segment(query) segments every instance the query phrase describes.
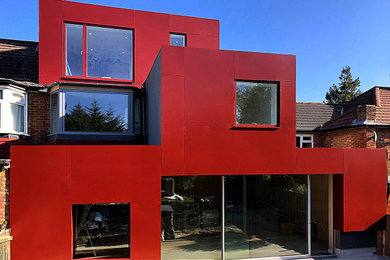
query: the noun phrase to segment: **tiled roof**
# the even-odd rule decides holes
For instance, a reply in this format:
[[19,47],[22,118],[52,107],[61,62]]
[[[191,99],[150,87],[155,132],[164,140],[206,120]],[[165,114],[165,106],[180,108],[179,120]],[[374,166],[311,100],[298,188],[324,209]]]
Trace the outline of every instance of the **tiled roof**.
[[320,129],[321,126],[328,121],[340,115],[341,113],[341,105],[333,105],[322,103],[296,102],[296,127],[297,131],[311,131]]
[[349,110],[349,111],[329,121],[324,124],[322,130],[326,130],[342,128],[344,127],[351,126],[357,117],[356,112],[356,107]]
[[371,120],[370,125],[376,124],[381,125],[386,124],[390,124],[390,87],[380,87],[376,86],[363,93],[356,98],[349,102],[343,105],[344,114],[334,118],[328,122],[324,123],[322,130],[329,130],[350,127],[360,124],[367,124],[367,122],[359,122],[357,116],[357,110],[358,106],[371,105],[375,105],[376,109],[375,120]]
[[24,41],[5,39],[0,39],[0,78],[12,79],[18,81],[24,81],[38,83],[38,42]]
[[386,87],[377,87],[379,90],[379,97],[376,112],[376,122],[379,123],[386,124],[390,124],[390,88]]

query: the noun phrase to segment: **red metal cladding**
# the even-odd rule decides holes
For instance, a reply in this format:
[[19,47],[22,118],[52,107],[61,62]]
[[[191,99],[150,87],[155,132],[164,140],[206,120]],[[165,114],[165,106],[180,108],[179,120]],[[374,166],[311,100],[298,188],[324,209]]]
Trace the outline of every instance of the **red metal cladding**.
[[[60,0],[40,0],[40,47],[39,56],[40,60],[39,73],[39,79],[41,84],[50,84],[57,81],[84,82],[93,82],[123,84],[130,84],[141,87],[147,76],[161,46],[170,44],[170,32],[181,33],[187,35],[187,44],[189,47],[210,48],[219,49],[219,21],[215,20],[166,14],[109,7],[92,5]],[[134,80],[130,81],[122,80],[111,80],[94,78],[78,77],[65,77],[65,47],[64,24],[66,22],[112,27],[133,29],[134,42]]]
[[12,159],[11,166],[13,170],[11,185],[11,225],[14,238],[12,246],[12,259],[72,259],[72,221],[71,204],[96,203],[130,202],[131,208],[131,255],[132,259],[147,257],[151,259],[160,259],[160,202],[161,154],[159,146],[13,146],[11,153]]
[[[289,55],[266,54],[190,48],[182,48],[163,46],[161,52],[161,118],[163,161],[163,174],[257,174],[261,173],[272,174],[291,174],[295,172],[295,56]],[[280,126],[267,128],[255,126],[240,129],[235,127],[235,111],[236,80],[274,81],[280,84]],[[241,61],[245,59],[246,63]]]
[[297,174],[336,174],[334,178],[334,202],[335,228],[345,231],[362,231],[368,229],[383,217],[386,213],[386,185],[387,181],[386,166],[386,149],[339,149],[319,148],[315,149],[297,148]]

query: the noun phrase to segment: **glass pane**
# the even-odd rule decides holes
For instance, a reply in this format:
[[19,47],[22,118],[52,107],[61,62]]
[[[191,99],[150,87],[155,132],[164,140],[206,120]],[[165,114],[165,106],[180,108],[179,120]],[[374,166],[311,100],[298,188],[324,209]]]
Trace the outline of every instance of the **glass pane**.
[[58,95],[59,97],[58,93],[55,93],[51,95],[50,108],[50,119],[51,129],[51,133],[58,133],[59,129],[58,128],[59,112]]
[[307,143],[303,142],[302,145],[303,148],[313,148],[312,145],[312,143],[305,142]]
[[132,80],[132,48],[132,31],[130,30],[87,26],[87,77],[94,77],[114,79],[123,79]]
[[310,176],[311,186],[311,229],[312,251],[312,255],[328,255],[328,248],[330,248],[329,239],[329,175],[314,174]]
[[138,97],[136,97],[134,101],[134,133],[137,134],[141,134],[141,115],[142,117],[141,108],[141,99]]
[[310,136],[303,136],[303,140],[310,141],[312,140],[312,137]]
[[3,99],[3,90],[0,90],[0,99]]
[[70,24],[66,24],[66,75],[71,76],[83,76],[83,26],[81,25]]
[[277,97],[278,88],[276,83],[266,83],[244,82],[237,82],[236,119],[238,124],[268,125],[277,125],[278,102]]
[[171,45],[174,46],[178,46],[185,47],[186,45],[186,37],[185,35],[175,34],[170,34]]
[[182,176],[178,177],[162,177],[161,210],[161,235],[162,233],[161,259],[221,259],[221,253],[221,188],[222,184],[220,176]]
[[13,129],[13,131],[18,132],[24,132],[24,106],[16,105],[18,104],[12,104],[11,102],[11,117]]
[[25,96],[21,94],[17,94],[13,93],[10,98],[10,102],[14,103],[21,102],[19,103],[24,103]]
[[296,146],[297,148],[301,148],[300,145],[300,136],[296,136]]
[[130,203],[111,203],[109,204],[88,204],[72,205],[73,222],[73,244],[74,250],[73,257],[74,259],[85,258],[130,258]]
[[65,131],[90,132],[108,132],[127,133],[129,130],[128,126],[129,96],[128,94],[89,92],[68,91],[70,92],[65,92]]
[[258,175],[256,176],[226,176],[225,179],[225,253],[226,259],[242,259],[307,254],[307,176],[299,175]]

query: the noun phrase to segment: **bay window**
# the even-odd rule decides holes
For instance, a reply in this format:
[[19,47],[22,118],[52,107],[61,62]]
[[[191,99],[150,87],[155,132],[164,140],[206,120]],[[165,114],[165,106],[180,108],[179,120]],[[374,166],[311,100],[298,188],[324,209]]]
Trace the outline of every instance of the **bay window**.
[[132,118],[133,112],[133,92],[110,92],[77,90],[61,89],[51,94],[51,134],[59,133],[74,134],[106,134],[123,135],[134,134]]
[[66,54],[65,75],[70,76],[107,79],[124,80],[133,80],[133,31],[130,29],[122,29],[65,23],[66,39]]
[[23,134],[27,134],[27,98],[26,93],[22,90],[10,87],[0,87],[0,133]]

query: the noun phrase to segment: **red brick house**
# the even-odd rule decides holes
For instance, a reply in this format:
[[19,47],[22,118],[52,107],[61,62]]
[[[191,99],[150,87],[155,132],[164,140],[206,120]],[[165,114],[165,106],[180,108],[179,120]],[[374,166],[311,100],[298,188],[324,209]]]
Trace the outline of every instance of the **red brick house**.
[[296,132],[295,107],[295,56],[289,55],[219,50],[219,21],[215,20],[91,5],[59,0],[40,0],[39,89],[29,100],[31,126],[38,133],[30,138],[30,144],[11,146],[10,225],[14,239],[12,243],[12,259],[78,259],[82,258],[129,259],[238,259],[274,257],[302,258],[323,255],[343,255],[355,250],[372,254],[376,238],[376,225],[386,214],[386,150],[348,149],[297,149],[293,143]]

